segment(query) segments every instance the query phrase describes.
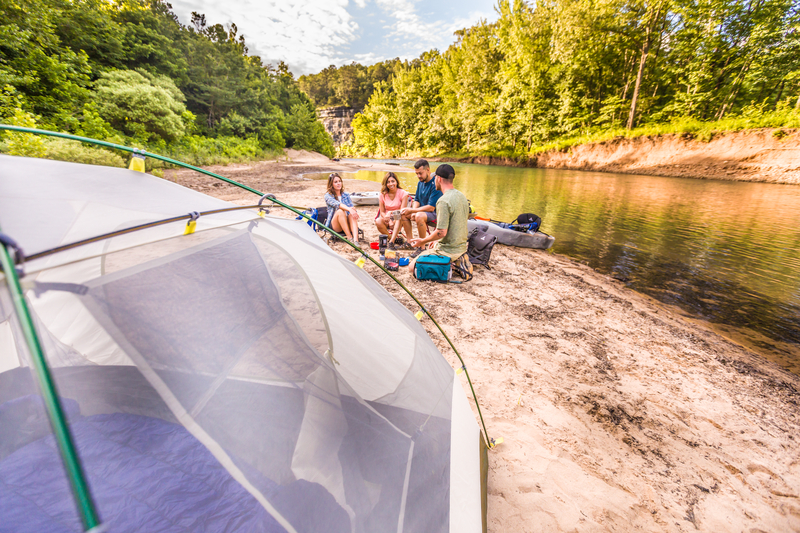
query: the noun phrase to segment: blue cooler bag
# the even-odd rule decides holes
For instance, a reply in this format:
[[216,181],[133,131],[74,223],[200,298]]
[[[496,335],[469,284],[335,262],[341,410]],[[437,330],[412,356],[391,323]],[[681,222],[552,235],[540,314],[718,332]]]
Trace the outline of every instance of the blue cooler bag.
[[430,280],[445,283],[449,281],[451,277],[451,259],[447,256],[428,254],[418,256],[416,261],[414,270],[415,276],[418,280]]

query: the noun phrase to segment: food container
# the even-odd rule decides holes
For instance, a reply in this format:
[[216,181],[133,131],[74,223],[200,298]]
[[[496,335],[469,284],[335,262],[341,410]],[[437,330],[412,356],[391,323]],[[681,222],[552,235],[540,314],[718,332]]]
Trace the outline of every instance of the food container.
[[371,242],[370,245],[371,249],[378,250],[379,248],[379,243],[377,242]]

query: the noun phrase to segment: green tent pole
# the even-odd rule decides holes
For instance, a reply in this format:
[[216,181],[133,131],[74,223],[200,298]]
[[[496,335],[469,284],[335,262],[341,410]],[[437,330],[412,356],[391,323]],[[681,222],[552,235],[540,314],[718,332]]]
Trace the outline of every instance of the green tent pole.
[[14,263],[5,243],[0,243],[0,263],[26,341],[50,422],[62,460],[65,466],[68,480],[78,505],[78,510],[86,532],[97,527],[100,523],[79,458],[66,421],[63,409],[60,403],[54,382],[51,375],[26,301],[21,287]]

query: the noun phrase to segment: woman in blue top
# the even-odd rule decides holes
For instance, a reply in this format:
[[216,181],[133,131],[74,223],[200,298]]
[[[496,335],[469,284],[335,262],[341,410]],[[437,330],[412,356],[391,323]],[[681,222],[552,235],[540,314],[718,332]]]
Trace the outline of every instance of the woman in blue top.
[[324,197],[328,210],[326,225],[330,227],[335,231],[345,234],[347,238],[353,242],[358,242],[358,223],[359,215],[354,207],[349,194],[345,192],[342,179],[337,172],[329,175],[327,191]]

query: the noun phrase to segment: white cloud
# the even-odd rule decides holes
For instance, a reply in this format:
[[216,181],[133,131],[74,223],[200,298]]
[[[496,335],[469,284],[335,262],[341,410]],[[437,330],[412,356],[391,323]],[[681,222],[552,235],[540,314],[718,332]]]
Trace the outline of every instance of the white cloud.
[[208,0],[173,0],[172,5],[181,22],[189,24],[192,10],[205,14],[207,23],[236,24],[240,34],[245,36],[251,54],[260,55],[265,63],[276,63],[281,60],[285,61],[296,74],[301,73],[316,72],[342,59],[339,50],[355,39],[358,26],[347,10],[348,0],[293,0],[283,1],[269,0],[261,2],[246,0],[231,1],[222,3]]
[[[445,49],[454,42],[453,31],[473,25],[481,18],[493,19],[493,13],[476,10],[458,17],[448,16],[462,8],[457,3],[452,6],[436,4],[439,14],[419,14],[419,6],[433,7],[432,1],[406,0],[230,0],[223,2],[208,0],[171,0],[174,10],[183,24],[189,24],[192,10],[204,14],[208,24],[236,24],[240,34],[244,35],[251,54],[259,55],[266,64],[285,61],[296,76],[317,72],[332,64],[339,66],[353,61],[368,64],[390,58],[411,59],[432,48]],[[375,32],[374,14],[380,14],[380,24],[385,31]],[[487,7],[494,0],[486,0]],[[363,25],[359,26],[356,16]]]
[[433,20],[425,18],[418,13],[416,0],[375,0],[382,10],[394,19],[391,23],[385,25],[384,28],[390,31],[387,36],[393,38],[392,41],[403,43],[403,53],[399,56],[405,59],[419,56],[423,52],[432,48],[444,50],[455,41],[453,35],[455,31],[476,24],[479,20],[491,18],[493,14],[476,11],[471,12],[466,16],[459,17],[452,20]]

